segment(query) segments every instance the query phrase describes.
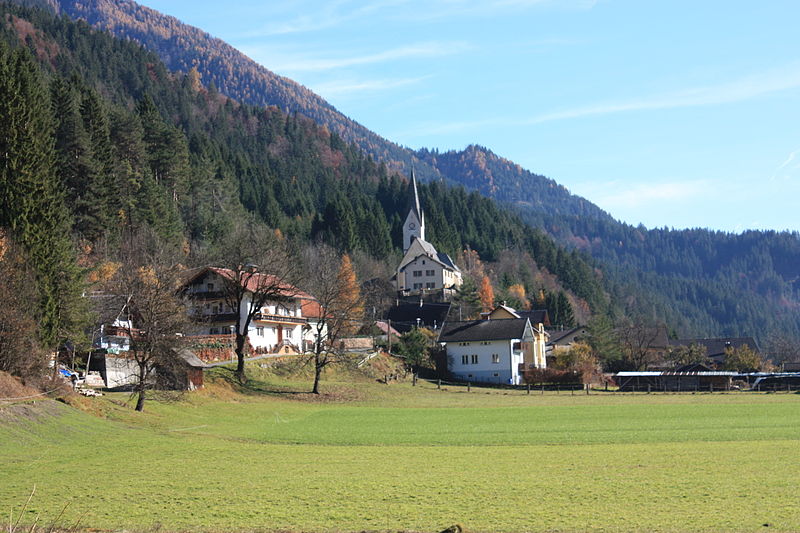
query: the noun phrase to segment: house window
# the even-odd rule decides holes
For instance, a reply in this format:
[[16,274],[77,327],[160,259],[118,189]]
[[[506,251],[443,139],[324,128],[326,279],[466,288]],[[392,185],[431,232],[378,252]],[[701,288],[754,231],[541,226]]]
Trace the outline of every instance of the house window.
[[424,285],[426,285],[426,288],[431,289],[435,288],[435,282],[428,282]]
[[426,276],[434,276],[435,274],[435,270],[426,270]]
[[256,327],[256,332],[257,336],[263,337],[264,335],[264,327]]
[[214,289],[214,284],[212,283],[207,283],[206,287],[207,289],[207,291],[213,291]]
[[500,362],[500,358],[499,354],[492,354],[492,363],[494,363],[496,364]]
[[472,360],[472,364],[478,364],[478,355],[476,354],[474,354],[471,356]]
[[473,378],[473,374],[468,374],[468,378]]
[[462,365],[467,365],[469,362],[469,356],[467,355],[462,355],[461,357],[462,361]]
[[219,332],[218,328],[213,327],[215,328],[210,328],[209,333],[211,335],[215,335],[219,333]]
[[421,283],[414,283],[413,289],[419,289],[423,288],[423,284]]
[[499,377],[499,373],[493,373],[493,377]]
[[416,270],[414,271],[413,272],[413,277],[421,277],[423,273],[422,272],[421,270]]

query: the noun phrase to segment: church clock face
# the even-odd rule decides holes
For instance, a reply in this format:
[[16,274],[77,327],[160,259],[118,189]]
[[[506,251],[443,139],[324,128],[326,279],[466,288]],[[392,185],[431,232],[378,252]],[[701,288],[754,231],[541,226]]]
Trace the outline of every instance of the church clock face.
[[410,230],[414,230],[416,228],[416,224],[414,222],[410,222],[412,223],[409,223],[408,227]]

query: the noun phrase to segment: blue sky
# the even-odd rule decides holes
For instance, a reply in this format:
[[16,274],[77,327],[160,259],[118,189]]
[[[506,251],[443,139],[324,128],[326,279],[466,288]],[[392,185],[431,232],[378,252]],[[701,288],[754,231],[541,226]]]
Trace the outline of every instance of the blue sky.
[[389,139],[412,148],[460,149],[478,143],[534,172],[550,177],[627,222],[652,227],[706,227],[729,231],[800,228],[800,40],[797,29],[800,2],[788,1],[504,0],[238,1],[221,9],[218,0],[147,0],[143,3],[220,37],[268,68],[310,87],[347,115]]

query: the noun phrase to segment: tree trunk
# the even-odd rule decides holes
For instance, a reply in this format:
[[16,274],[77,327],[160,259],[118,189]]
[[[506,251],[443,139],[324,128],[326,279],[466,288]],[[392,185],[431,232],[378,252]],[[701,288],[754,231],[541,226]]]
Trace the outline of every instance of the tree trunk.
[[323,366],[319,354],[315,354],[315,375],[312,393],[319,394],[319,385],[320,381],[321,373]]
[[247,381],[245,373],[245,346],[246,336],[237,332],[236,334],[235,351],[237,358],[237,368],[235,374],[239,382],[243,385]]
[[146,364],[139,363],[139,383],[137,384],[138,394],[135,410],[139,412],[143,411],[144,407],[146,391],[146,382],[148,378],[148,374]]

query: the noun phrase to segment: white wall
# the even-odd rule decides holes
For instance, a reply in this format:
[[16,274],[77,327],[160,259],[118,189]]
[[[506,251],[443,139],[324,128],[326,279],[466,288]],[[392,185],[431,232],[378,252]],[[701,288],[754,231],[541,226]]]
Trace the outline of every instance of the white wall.
[[[515,340],[496,340],[494,341],[448,342],[446,346],[448,359],[448,367],[451,373],[460,379],[470,381],[508,384],[510,379],[512,384],[520,384],[519,364],[523,362],[523,356],[521,351],[513,352],[512,347]],[[494,353],[499,357],[499,362],[492,363]],[[477,363],[473,363],[473,358],[477,354]],[[467,363],[463,363],[463,356],[467,356]]]

